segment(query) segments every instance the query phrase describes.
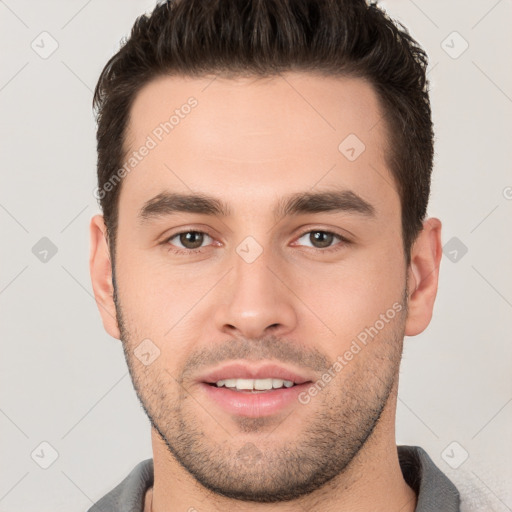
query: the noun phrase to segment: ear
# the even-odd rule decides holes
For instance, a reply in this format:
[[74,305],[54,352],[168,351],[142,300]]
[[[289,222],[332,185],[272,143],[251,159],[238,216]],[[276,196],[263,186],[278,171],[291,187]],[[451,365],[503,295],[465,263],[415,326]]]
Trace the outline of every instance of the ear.
[[414,336],[424,331],[430,322],[438,287],[439,266],[442,255],[441,230],[441,221],[436,218],[429,218],[423,223],[423,227],[411,249],[411,261],[408,271],[408,289],[409,293],[408,312],[405,328],[405,335]]
[[90,258],[89,262],[91,279],[95,298],[103,323],[103,325],[108,334],[117,339],[120,339],[120,335],[115,307],[113,299],[112,269],[110,257],[110,252],[107,240],[107,235],[105,223],[102,215],[96,215],[91,219],[90,226]]

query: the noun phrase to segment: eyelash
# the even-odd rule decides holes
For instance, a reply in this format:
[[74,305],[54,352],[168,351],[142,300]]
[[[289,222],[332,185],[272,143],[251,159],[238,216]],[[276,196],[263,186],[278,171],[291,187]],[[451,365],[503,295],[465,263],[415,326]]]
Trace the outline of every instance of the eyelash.
[[[335,252],[342,249],[345,246],[351,244],[351,241],[341,235],[334,232],[320,229],[310,229],[301,233],[297,238],[298,239],[309,233],[319,232],[325,234],[332,235],[337,238],[342,242],[341,247],[339,244],[323,249],[311,247],[309,248],[316,252],[327,253]],[[202,247],[195,249],[189,249],[169,248],[169,251],[177,255],[190,255],[202,253],[208,247]],[[162,243],[170,245],[170,241],[182,234],[191,233],[197,233],[206,235],[213,239],[213,238],[209,233],[202,231],[189,229],[175,233],[165,239]]]

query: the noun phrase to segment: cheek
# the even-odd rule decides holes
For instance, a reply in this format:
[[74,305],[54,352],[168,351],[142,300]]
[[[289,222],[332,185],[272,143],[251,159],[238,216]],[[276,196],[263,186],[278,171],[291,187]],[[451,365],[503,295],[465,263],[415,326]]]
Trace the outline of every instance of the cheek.
[[[395,249],[390,249],[388,253],[376,251],[377,257],[354,258],[348,265],[338,265],[321,272],[315,272],[314,277],[303,283],[302,296],[307,298],[307,305],[335,334],[329,333],[325,340],[332,339],[329,350],[333,358],[366,328],[375,325],[384,314],[388,318],[396,318],[396,311],[404,308],[403,299],[403,292],[405,285],[405,271],[402,261],[403,256]],[[386,329],[395,322],[386,323]],[[307,322],[301,326],[307,330]]]
[[125,321],[131,332],[137,331],[138,335],[152,339],[159,340],[165,343],[178,335],[183,337],[185,328],[201,309],[198,305],[202,304],[209,292],[219,280],[221,269],[201,271],[199,266],[189,265],[169,265],[161,258],[148,258],[143,253],[127,253],[116,264],[119,298]]

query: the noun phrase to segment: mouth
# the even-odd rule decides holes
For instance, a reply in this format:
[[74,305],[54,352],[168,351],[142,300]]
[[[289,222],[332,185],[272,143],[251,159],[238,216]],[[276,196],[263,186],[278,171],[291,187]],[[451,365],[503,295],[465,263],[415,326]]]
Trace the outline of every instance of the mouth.
[[251,417],[271,416],[279,413],[297,403],[299,393],[307,388],[312,382],[312,378],[287,368],[273,364],[256,367],[243,363],[232,363],[216,370],[198,379],[201,389],[204,393],[207,400],[215,404],[225,411],[232,415]]

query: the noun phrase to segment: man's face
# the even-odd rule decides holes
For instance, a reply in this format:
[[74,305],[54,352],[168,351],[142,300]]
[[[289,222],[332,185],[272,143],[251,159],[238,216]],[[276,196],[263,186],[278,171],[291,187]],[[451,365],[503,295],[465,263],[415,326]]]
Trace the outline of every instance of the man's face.
[[[125,353],[136,391],[154,427],[176,460],[204,486],[237,499],[269,502],[289,499],[315,490],[343,471],[376,427],[380,415],[393,400],[406,319],[406,268],[402,245],[400,200],[385,158],[387,133],[373,88],[362,80],[291,73],[266,80],[164,77],[150,83],[138,94],[132,109],[126,146],[129,152],[152,146],[122,181],[116,251],[117,315]],[[174,210],[171,198],[158,202],[154,197],[173,193],[214,198],[228,210],[226,215],[206,211],[206,202],[195,201],[196,211]],[[292,201],[294,195],[330,193],[334,196],[313,200]],[[227,387],[268,387],[269,382],[281,389],[235,390]],[[162,126],[178,108],[178,114],[167,134]],[[182,108],[192,96],[197,103],[192,108]],[[216,381],[229,379],[225,386],[217,387]]]

